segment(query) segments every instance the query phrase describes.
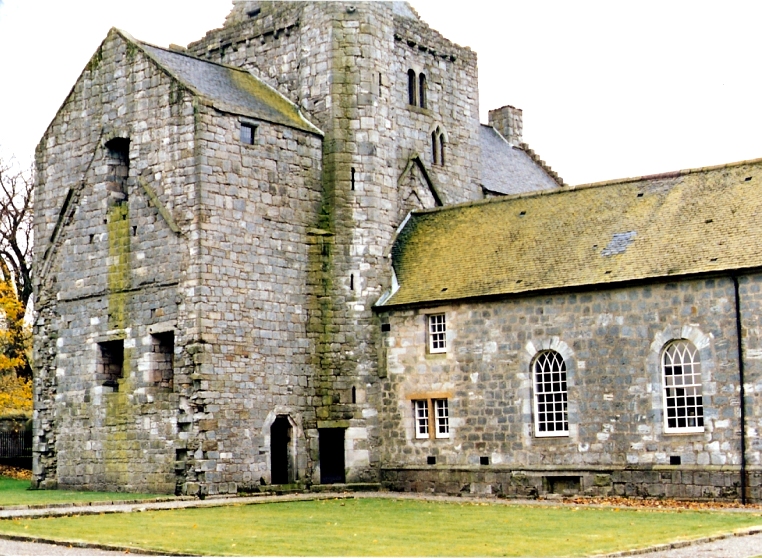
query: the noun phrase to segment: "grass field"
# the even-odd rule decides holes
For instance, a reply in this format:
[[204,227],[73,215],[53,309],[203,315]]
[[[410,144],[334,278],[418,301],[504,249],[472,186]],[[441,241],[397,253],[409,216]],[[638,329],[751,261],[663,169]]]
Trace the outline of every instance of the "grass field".
[[158,497],[158,495],[102,492],[88,492],[57,490],[29,490],[30,480],[18,480],[0,476],[0,506],[52,504],[59,503],[76,503],[121,500],[138,500]]
[[488,503],[452,503],[368,498],[360,499],[296,502],[105,515],[0,521],[0,533],[43,537],[63,541],[84,541],[127,546],[152,550],[207,555],[351,555],[374,556],[387,555],[410,556],[579,556],[637,548],[670,541],[692,539],[762,524],[762,513],[703,512],[674,510],[658,511],[558,507],[512,506]]

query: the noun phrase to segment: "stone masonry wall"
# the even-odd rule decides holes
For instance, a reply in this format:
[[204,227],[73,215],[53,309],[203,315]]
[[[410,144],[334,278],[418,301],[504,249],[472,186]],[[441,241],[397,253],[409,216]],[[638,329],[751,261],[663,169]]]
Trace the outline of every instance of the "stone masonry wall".
[[[388,377],[383,382],[383,399],[392,403],[380,409],[380,425],[385,434],[381,455],[382,479],[394,489],[493,492],[518,495],[575,492],[686,497],[740,498],[739,386],[734,286],[729,276],[607,290],[448,305],[434,308],[389,311],[380,314],[391,325],[385,340]],[[660,352],[669,339],[689,338],[700,351],[706,431],[693,434],[664,434]],[[569,436],[537,439],[533,432],[531,361],[537,351],[552,347],[564,356],[568,380]],[[449,398],[450,438],[416,440],[411,399],[428,395]],[[754,357],[760,347],[751,324],[745,326],[747,374],[747,412],[751,412],[761,377]],[[446,312],[448,351],[443,354],[427,354],[425,315]],[[751,451],[747,451],[749,497],[761,499],[759,453],[755,450],[757,419],[750,420],[746,429]],[[759,304],[760,275],[741,277],[743,314],[747,318]],[[670,465],[670,457],[679,457],[681,465]],[[428,457],[436,458],[436,465],[426,466]]]
[[[353,481],[375,480],[378,441],[375,417],[379,399],[377,389],[378,323],[370,308],[388,286],[390,268],[385,253],[401,220],[411,208],[431,206],[420,202],[407,206],[407,194],[401,196],[397,186],[416,152],[423,159],[446,203],[480,197],[476,134],[478,130],[478,103],[475,54],[449,42],[420,21],[393,16],[391,3],[300,2],[260,4],[238,4],[223,28],[209,33],[202,41],[189,45],[189,51],[205,58],[245,67],[291,97],[325,132],[323,159],[323,197],[320,217],[307,241],[312,248],[313,271],[307,288],[315,297],[315,307],[310,309],[309,337],[316,343],[318,366],[315,371],[313,401],[316,421],[305,423],[313,460],[318,461],[317,428],[346,428],[347,480]],[[417,110],[407,104],[407,71],[410,64],[428,73],[428,108]],[[435,170],[429,160],[431,131],[438,125],[447,136],[447,164]],[[319,482],[319,470],[314,470],[313,481]]]
[[[479,108],[477,58],[476,53],[451,42],[420,20],[395,14],[394,48],[390,68],[382,74],[385,80],[387,73],[391,85],[393,126],[396,133],[398,173],[402,173],[410,157],[416,153],[421,155],[443,198],[441,203],[450,204],[474,200],[483,197],[480,185],[481,155],[479,140]],[[408,104],[408,73],[410,69],[425,76],[425,108]],[[431,134],[438,129],[445,135],[444,164],[433,160]]]
[[[187,342],[185,291],[188,248],[183,234],[173,231],[158,207],[186,232],[192,220],[193,99],[114,30],[96,52],[38,147],[35,217],[36,304],[39,315],[35,324],[35,379],[34,484],[41,487],[66,486],[95,489],[174,492],[176,448],[182,444],[178,436],[179,386],[189,382],[189,364],[182,349]],[[121,377],[106,380],[100,344],[111,342],[124,346],[123,372]],[[157,333],[175,331],[175,375],[165,376],[157,370],[168,357],[160,354]],[[130,162],[118,172],[112,148],[118,137],[130,142],[124,154]]]
[[[313,471],[309,453],[310,441],[303,425],[315,422],[314,409],[310,404],[315,366],[315,348],[306,331],[313,300],[305,290],[310,269],[308,232],[317,220],[321,201],[321,137],[261,121],[201,109],[197,112],[200,194],[203,215],[197,265],[199,287],[195,291],[201,334],[194,358],[198,365],[190,398],[193,417],[188,453],[188,483],[184,492],[220,493],[252,490],[262,483],[270,484],[270,427],[277,416],[288,416],[293,425],[295,481],[309,480]],[[238,140],[242,121],[256,126],[254,145],[244,145]]]

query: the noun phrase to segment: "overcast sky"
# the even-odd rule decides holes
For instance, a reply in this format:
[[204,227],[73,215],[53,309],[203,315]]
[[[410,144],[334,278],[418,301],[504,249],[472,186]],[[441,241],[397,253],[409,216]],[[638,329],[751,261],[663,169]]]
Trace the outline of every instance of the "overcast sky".
[[[448,38],[478,52],[482,122],[488,109],[510,104],[524,109],[524,140],[570,184],[576,184],[704,166],[762,157],[762,117],[759,25],[762,20],[762,2],[640,1],[622,2],[583,0],[483,1],[413,0],[412,4],[424,20]],[[34,147],[98,45],[112,26],[124,29],[137,38],[160,46],[189,43],[222,23],[231,6],[230,0],[132,0],[119,2],[88,0],[0,0],[0,151],[6,157],[13,153],[20,162],[31,162]]]

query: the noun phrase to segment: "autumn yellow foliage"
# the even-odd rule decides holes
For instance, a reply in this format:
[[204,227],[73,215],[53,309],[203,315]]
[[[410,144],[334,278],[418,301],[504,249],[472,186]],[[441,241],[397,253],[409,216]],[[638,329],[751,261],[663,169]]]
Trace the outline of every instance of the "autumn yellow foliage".
[[15,373],[8,373],[4,375],[0,375],[0,416],[17,416],[22,415],[27,417],[31,417],[32,411],[32,381],[27,379],[16,376]]
[[0,281],[0,416],[17,415],[31,416],[32,408],[32,384],[31,379],[22,377],[29,371],[28,357],[31,337],[28,327],[24,324],[24,306],[19,300],[13,287],[8,281]]

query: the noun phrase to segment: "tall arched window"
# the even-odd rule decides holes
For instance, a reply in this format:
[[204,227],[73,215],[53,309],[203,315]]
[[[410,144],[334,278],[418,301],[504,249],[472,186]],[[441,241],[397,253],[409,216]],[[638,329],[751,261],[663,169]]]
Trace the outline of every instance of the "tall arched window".
[[438,155],[439,151],[437,143],[438,141],[438,130],[431,132],[432,152],[432,164],[436,165],[438,162]]
[[416,74],[414,70],[410,69],[408,72],[408,105],[417,105],[417,85]]
[[422,72],[419,76],[419,88],[418,88],[419,106],[422,108],[426,108],[426,77]]
[[664,349],[662,359],[664,409],[665,413],[665,432],[683,433],[698,432],[704,432],[702,384],[699,353],[695,346],[689,341],[685,339],[680,339],[669,342]]
[[440,154],[439,161],[440,165],[444,166],[445,164],[445,143],[446,145],[445,137],[443,133],[440,133],[439,138],[439,142]]
[[561,354],[553,350],[548,350],[538,353],[532,364],[534,391],[534,401],[535,435],[539,437],[562,436],[568,436],[568,413],[567,408],[568,400],[566,366]]

